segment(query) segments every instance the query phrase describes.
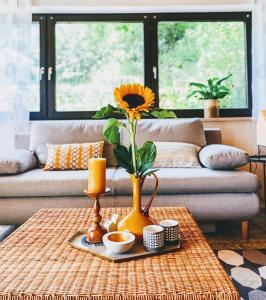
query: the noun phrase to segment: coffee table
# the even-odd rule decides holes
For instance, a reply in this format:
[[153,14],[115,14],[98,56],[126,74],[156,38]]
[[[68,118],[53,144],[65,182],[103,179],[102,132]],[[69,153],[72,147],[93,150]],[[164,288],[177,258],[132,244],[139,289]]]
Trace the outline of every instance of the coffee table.
[[[151,215],[157,220],[170,218],[179,220],[182,238],[185,242],[182,250],[175,252],[117,264],[99,258],[73,248],[66,242],[77,230],[87,230],[92,209],[45,209],[38,212],[0,245],[0,299],[33,300],[55,299],[104,300],[137,299],[142,300],[163,299],[176,300],[224,299],[236,300],[241,298],[216,257],[194,219],[186,208],[151,208]],[[114,212],[123,215],[128,214],[129,208],[108,208],[102,210],[103,218],[110,217]]]

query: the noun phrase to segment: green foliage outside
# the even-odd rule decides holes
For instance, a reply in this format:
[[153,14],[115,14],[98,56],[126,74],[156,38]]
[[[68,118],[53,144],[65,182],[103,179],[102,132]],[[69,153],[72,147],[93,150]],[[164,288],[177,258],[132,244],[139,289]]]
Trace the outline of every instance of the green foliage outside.
[[194,109],[203,107],[203,103],[195,97],[186,100],[189,89],[189,82],[202,82],[206,81],[210,78],[217,77],[221,78],[231,73],[233,77],[228,80],[227,84],[232,87],[230,95],[220,101],[220,108],[242,108],[247,107],[246,84],[244,25],[242,22],[161,22],[158,27],[159,43],[159,92],[160,104],[162,108],[173,109]]
[[114,104],[113,89],[123,82],[135,82],[144,83],[143,53],[144,53],[143,38],[143,25],[139,23],[109,23],[102,22],[76,23],[61,23],[56,25],[56,42],[57,86],[56,90],[57,94],[57,110],[97,110],[101,107],[107,104]]

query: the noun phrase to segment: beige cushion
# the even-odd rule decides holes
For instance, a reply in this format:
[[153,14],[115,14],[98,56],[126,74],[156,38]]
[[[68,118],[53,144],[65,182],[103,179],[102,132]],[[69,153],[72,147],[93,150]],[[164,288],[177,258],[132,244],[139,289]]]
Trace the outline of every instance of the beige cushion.
[[[206,145],[206,140],[203,127],[203,122],[199,119],[169,119],[159,120],[142,120],[138,125],[137,135],[136,140],[139,146],[148,140],[164,142],[180,142],[194,144],[200,146]],[[129,145],[130,141],[127,133],[125,130],[121,130],[121,140],[122,144]]]
[[[159,179],[159,183],[158,194],[172,194],[207,193],[250,193],[257,192],[259,188],[259,184],[257,176],[248,172],[236,170],[224,171],[212,170],[205,168],[162,168],[156,172]],[[132,191],[131,183],[129,175],[124,169],[120,168],[115,172],[115,194],[130,195]],[[154,188],[154,182],[152,177],[147,177],[145,184],[144,182],[143,193],[146,194],[151,194]]]
[[[53,171],[47,172],[40,169],[36,169],[14,176],[0,176],[0,193],[1,197],[22,197],[61,196],[80,196],[84,195],[83,190],[86,189],[88,180],[88,170],[62,171]],[[111,188],[111,195],[114,191],[114,179],[115,168],[108,168],[106,174],[106,185]]]
[[171,168],[177,167],[186,168],[200,168],[201,166],[198,160],[197,154],[200,149],[200,147],[196,145],[186,143],[172,142],[155,142],[157,150],[157,156],[155,162],[153,166],[155,168],[162,168],[160,167]]
[[[91,120],[83,121],[37,121],[33,123],[31,127],[30,142],[30,150],[35,152],[40,162],[40,164],[45,165],[47,158],[47,150],[46,143],[57,144],[84,143],[89,143],[104,140],[102,132],[106,120]],[[107,166],[111,167],[116,165],[116,161],[113,154],[112,146],[105,142],[104,148],[104,152],[103,157],[106,157],[107,161]]]
[[10,150],[0,151],[0,174],[18,174],[32,169],[36,167],[38,163],[37,159],[34,155],[34,154],[29,151],[21,149],[16,149],[18,150]]

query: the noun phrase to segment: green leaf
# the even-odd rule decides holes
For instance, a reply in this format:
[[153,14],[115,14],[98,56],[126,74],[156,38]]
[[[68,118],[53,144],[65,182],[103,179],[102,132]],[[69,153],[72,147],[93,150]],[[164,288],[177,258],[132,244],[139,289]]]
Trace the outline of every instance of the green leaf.
[[212,99],[210,97],[210,93],[208,92],[203,91],[199,91],[198,94],[201,96],[200,99]]
[[186,99],[188,99],[198,94],[198,91],[193,91],[189,93],[186,97]]
[[115,144],[115,145],[120,143],[120,135],[119,128],[121,125],[121,124],[117,119],[111,118],[106,122],[103,130],[103,134],[106,140],[111,144]]
[[226,92],[220,92],[217,94],[217,98],[215,99],[221,99],[228,95],[230,93]]
[[150,175],[158,171],[160,169],[151,169],[149,170],[148,170],[142,174],[143,177],[150,176],[152,176]]
[[150,112],[151,115],[159,119],[174,118],[176,118],[176,114],[172,111],[164,110],[154,110]]
[[150,161],[154,162],[156,157],[157,151],[156,152],[156,147],[154,143],[155,142],[150,141],[146,141],[138,151],[139,154],[143,162],[144,161]]
[[224,81],[228,79],[233,75],[231,74],[229,74],[229,75],[217,81],[216,85],[219,85]]
[[110,117],[112,115],[118,112],[116,108],[109,104],[109,105],[103,107],[98,111],[97,111],[93,117],[94,118],[98,119]]
[[156,158],[157,152],[155,144],[151,141],[146,141],[138,151],[139,161],[140,161],[138,164],[138,172],[140,176],[151,168]]
[[193,86],[206,89],[207,87],[205,85],[201,83],[192,82],[191,81],[190,86]]
[[208,82],[208,84],[211,90],[212,90],[214,85],[213,84],[213,79],[209,79]]
[[126,169],[126,170],[129,174],[133,174],[134,172],[134,170],[131,162],[132,158],[130,153],[126,147],[122,145],[116,145],[114,149],[114,154],[116,159],[119,166]]

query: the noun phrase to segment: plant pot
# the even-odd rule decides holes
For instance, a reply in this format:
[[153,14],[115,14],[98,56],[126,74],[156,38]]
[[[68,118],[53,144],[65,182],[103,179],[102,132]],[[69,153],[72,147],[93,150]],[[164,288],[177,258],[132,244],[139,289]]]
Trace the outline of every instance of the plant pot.
[[149,217],[148,211],[151,203],[157,192],[158,182],[156,183],[155,190],[152,197],[150,201],[144,210],[142,210],[141,203],[141,186],[142,188],[141,178],[131,175],[133,203],[133,207],[131,212],[121,220],[118,224],[118,231],[128,231],[134,234],[137,240],[140,241],[143,239],[143,228],[148,225],[152,225],[156,223]]
[[218,118],[219,116],[219,100],[215,99],[207,99],[209,100],[204,100],[204,118]]

